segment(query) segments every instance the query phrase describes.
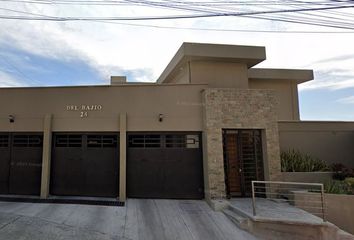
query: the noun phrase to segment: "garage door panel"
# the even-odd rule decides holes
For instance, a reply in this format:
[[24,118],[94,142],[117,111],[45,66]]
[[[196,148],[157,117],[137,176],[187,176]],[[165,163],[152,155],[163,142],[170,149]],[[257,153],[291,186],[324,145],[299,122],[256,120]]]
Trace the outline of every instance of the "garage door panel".
[[56,195],[86,196],[107,197],[118,197],[119,188],[119,156],[118,133],[56,133],[53,138],[54,140],[51,173],[52,171],[51,184],[51,194]]
[[[187,139],[189,135],[184,133],[147,133],[143,134],[135,133],[128,133],[128,140],[127,165],[127,193],[129,197],[156,198],[200,199],[204,197],[203,186],[202,153],[199,145],[192,146],[187,144]],[[199,133],[193,133],[191,135],[199,141]]]
[[169,191],[174,194],[175,198],[203,198],[203,184],[202,163],[201,158],[202,160],[201,152],[194,150],[186,149],[182,151],[178,149],[167,149],[165,154],[166,158],[165,176],[166,176],[165,186],[165,191]]
[[38,147],[38,148],[19,149],[15,148],[13,150],[13,155],[11,163],[9,192],[13,194],[18,194],[39,195],[40,191],[41,180],[42,158],[42,148]]
[[76,195],[76,193],[80,192],[81,187],[84,183],[84,175],[82,174],[81,167],[83,164],[83,158],[82,154],[81,149],[75,148],[76,149],[70,148],[69,149],[63,148],[55,148],[55,156],[52,160],[51,167],[52,168],[51,175],[51,194],[56,195]]
[[119,160],[117,149],[103,148],[105,149],[96,149],[88,148],[85,154],[85,163],[87,167],[86,170],[84,180],[85,178],[85,186],[89,186],[86,191],[88,195],[93,196],[93,195],[100,196],[110,196],[114,197],[118,196],[118,189],[119,187],[117,183],[118,178]]
[[81,167],[83,164],[83,153],[82,149],[83,145],[83,139],[81,134],[54,134],[53,138],[52,159],[51,164],[50,193],[54,195],[76,195],[80,190],[84,183],[84,175],[82,174]]
[[7,194],[9,190],[8,188],[9,182],[10,160],[11,155],[10,140],[10,135],[5,133],[1,133],[0,136],[0,194]]
[[43,137],[42,134],[23,134],[17,133],[12,136],[12,143],[11,158],[9,180],[9,193],[12,194],[35,195],[39,195],[40,191],[41,180],[42,160]]
[[163,177],[163,170],[161,164],[162,162],[160,157],[161,153],[160,149],[128,149],[127,155],[129,159],[129,166],[127,169],[127,192],[128,196],[133,197],[138,197],[143,196],[147,198],[153,197],[162,192],[162,188],[160,182]]

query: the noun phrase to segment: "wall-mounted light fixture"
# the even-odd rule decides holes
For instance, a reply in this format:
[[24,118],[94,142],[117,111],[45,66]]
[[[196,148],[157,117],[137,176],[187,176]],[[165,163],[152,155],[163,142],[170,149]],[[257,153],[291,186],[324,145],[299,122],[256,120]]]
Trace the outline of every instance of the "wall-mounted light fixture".
[[15,121],[15,117],[13,115],[9,115],[9,121],[10,123],[14,123]]
[[163,114],[159,114],[159,122],[162,122],[164,117],[164,115]]

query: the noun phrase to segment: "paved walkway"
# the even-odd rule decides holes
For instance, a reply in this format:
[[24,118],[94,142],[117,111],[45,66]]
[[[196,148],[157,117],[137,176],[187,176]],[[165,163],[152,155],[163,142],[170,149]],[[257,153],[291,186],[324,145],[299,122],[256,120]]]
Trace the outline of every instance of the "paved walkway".
[[0,202],[0,240],[49,240],[53,239],[67,240],[71,239],[80,240],[106,240],[110,239],[139,240],[181,239],[222,240],[230,239],[244,240],[255,240],[256,238],[244,231],[239,229],[225,217],[224,213],[212,211],[204,201],[160,200],[147,200],[129,199],[125,207],[117,207],[59,204],[41,204]]
[[[255,218],[259,219],[288,222],[312,224],[322,224],[324,220],[303,210],[299,208],[295,207],[291,205],[287,202],[276,202],[271,200],[260,198],[256,198],[256,212],[257,214]],[[238,199],[232,199],[230,202],[235,208],[252,218],[253,217],[252,198],[240,198]]]

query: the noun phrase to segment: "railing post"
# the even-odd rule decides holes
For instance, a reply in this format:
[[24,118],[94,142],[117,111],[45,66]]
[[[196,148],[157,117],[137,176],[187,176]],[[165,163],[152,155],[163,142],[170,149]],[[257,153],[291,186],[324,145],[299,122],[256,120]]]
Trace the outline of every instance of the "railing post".
[[325,185],[321,184],[321,197],[322,211],[322,215],[323,221],[326,221],[325,212],[325,205],[324,190],[324,186]]
[[253,216],[256,216],[256,212],[255,197],[255,192],[254,185],[254,181],[252,181],[252,198],[253,212]]

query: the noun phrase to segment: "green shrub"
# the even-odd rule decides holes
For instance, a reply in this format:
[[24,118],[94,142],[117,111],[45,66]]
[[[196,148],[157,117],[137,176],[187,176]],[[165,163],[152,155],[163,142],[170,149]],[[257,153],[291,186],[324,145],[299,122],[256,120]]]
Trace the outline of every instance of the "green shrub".
[[352,187],[354,187],[354,177],[349,177],[351,178],[347,178],[346,177],[345,182]]
[[308,172],[327,171],[330,169],[329,168],[325,162],[316,158],[313,157],[307,154],[304,154],[297,150],[289,150],[281,153],[281,168],[282,172]]
[[331,165],[331,168],[334,173],[333,175],[333,179],[339,180],[343,180],[347,178],[351,178],[354,177],[354,169],[352,168],[350,168],[340,163],[336,163]]
[[348,194],[354,194],[354,177],[349,177],[351,178],[347,178],[343,181],[347,184],[348,184],[350,193]]
[[354,184],[354,177],[353,179],[346,181],[348,180],[343,181],[335,180],[328,182],[324,185],[325,191],[325,193],[338,194],[352,194],[354,193],[353,188],[354,185],[350,185],[353,184]]

